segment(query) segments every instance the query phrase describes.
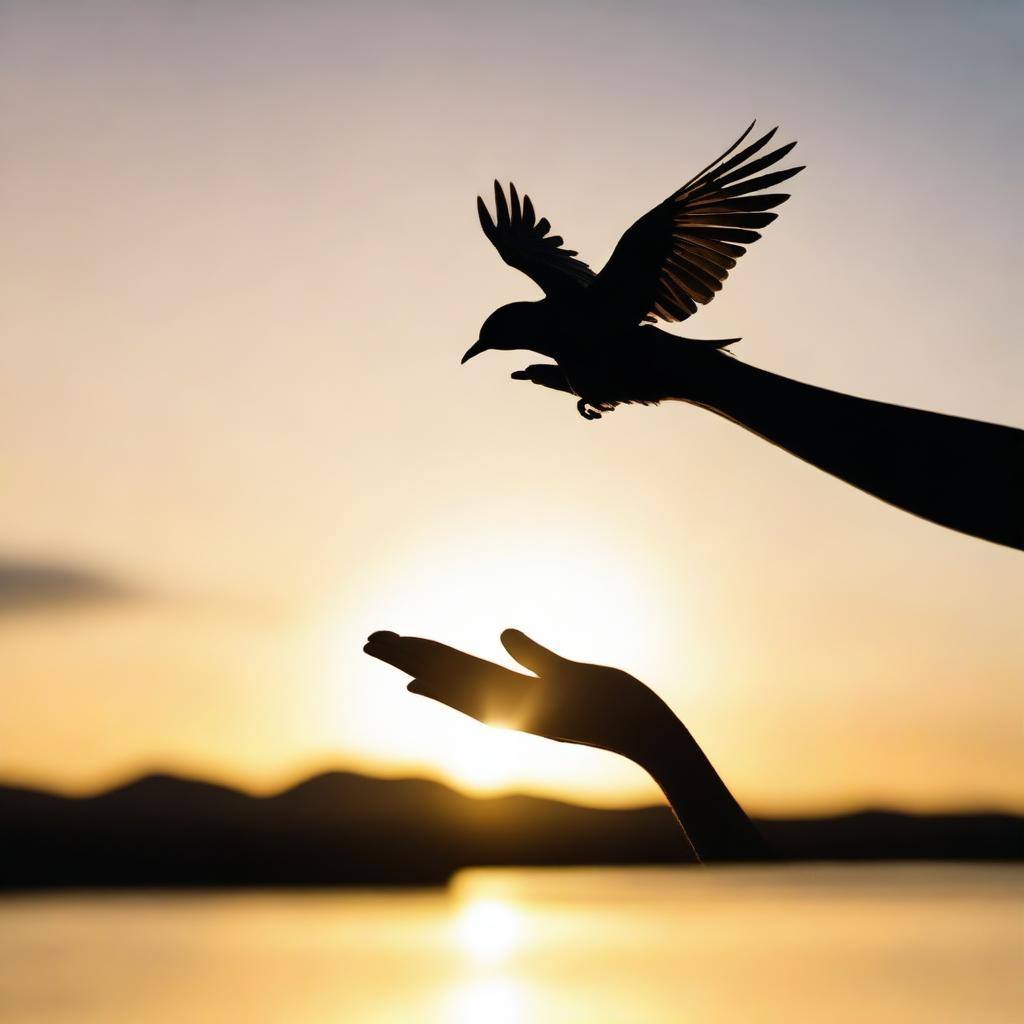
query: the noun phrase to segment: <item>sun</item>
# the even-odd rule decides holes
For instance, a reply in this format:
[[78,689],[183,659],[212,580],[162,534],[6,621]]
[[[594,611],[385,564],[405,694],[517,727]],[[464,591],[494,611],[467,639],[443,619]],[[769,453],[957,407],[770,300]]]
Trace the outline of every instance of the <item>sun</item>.
[[333,702],[338,739],[358,749],[363,760],[374,765],[400,764],[426,772],[473,795],[488,796],[518,790],[539,791],[565,785],[596,793],[621,784],[621,768],[598,753],[479,723],[435,703],[403,692],[403,677],[388,666],[371,663],[360,653],[364,637],[378,628],[430,638],[525,673],[502,648],[498,638],[504,628],[516,627],[567,658],[625,668],[643,678],[654,679],[669,635],[674,647],[686,647],[679,623],[666,621],[665,581],[660,565],[647,563],[638,551],[584,526],[569,530],[497,537],[486,530],[450,529],[426,542],[410,536],[406,550],[395,553],[390,565],[378,566],[372,581],[348,607],[335,607],[323,628],[333,647],[318,700]]
[[476,795],[485,796],[500,792],[513,780],[523,759],[522,736],[508,729],[486,725],[466,720],[459,743],[449,746],[440,756],[440,766],[444,774],[464,790]]

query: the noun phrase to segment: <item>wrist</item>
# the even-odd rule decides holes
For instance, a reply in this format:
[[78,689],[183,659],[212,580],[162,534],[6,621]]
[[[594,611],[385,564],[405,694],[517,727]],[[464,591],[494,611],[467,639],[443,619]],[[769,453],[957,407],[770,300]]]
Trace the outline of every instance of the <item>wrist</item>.
[[654,344],[646,347],[645,358],[639,367],[638,382],[642,382],[650,398],[657,401],[676,400],[714,408],[727,383],[723,380],[737,364],[731,357],[698,341],[688,341],[660,332]]
[[680,760],[688,760],[694,751],[700,752],[691,735],[681,721],[668,706],[664,705],[651,718],[626,755],[655,779],[660,785],[679,769]]

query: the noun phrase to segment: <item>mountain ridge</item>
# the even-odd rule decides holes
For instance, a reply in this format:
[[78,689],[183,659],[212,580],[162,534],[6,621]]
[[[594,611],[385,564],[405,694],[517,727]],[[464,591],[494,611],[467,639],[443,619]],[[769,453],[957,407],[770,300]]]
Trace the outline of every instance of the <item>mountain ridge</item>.
[[[0,785],[0,888],[244,886],[438,885],[463,867],[494,865],[684,864],[691,861],[690,850],[668,806],[602,809],[520,794],[485,797],[466,796],[438,782],[415,777],[388,779],[345,771],[327,771],[305,778],[273,794],[256,796],[217,782],[166,773],[144,775],[90,796],[66,796],[32,788]],[[990,812],[921,815],[866,808],[855,813],[814,818],[761,818],[757,824],[783,860],[957,860],[1012,861],[1024,859],[1024,817]]]

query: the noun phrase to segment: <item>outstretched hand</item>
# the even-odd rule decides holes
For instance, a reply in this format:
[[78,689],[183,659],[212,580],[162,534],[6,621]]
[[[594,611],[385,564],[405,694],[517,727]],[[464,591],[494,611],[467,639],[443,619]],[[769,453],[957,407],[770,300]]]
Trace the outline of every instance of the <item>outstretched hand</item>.
[[[573,395],[577,395],[561,367],[556,364],[532,364],[522,369],[511,373],[511,379],[527,381],[551,389]],[[589,420],[600,419],[603,413],[612,411],[622,401],[636,401],[649,405],[651,400],[642,397],[638,393],[631,397],[622,397],[617,400],[593,401],[578,396],[577,410],[583,418]],[[620,380],[617,385],[616,394],[627,396],[626,385]]]
[[653,738],[662,737],[680,724],[668,707],[652,690],[622,670],[572,661],[554,653],[517,630],[504,630],[500,640],[510,655],[533,675],[513,671],[428,639],[404,637],[390,631],[373,632],[363,651],[414,677],[406,689],[435,700],[487,724],[514,728],[543,737],[607,749],[643,763]]
[[552,739],[601,748],[626,756],[647,770],[663,789],[698,859],[709,860],[758,860],[770,855],[758,833],[687,730],[655,692],[630,675],[618,669],[575,662],[554,653],[517,630],[505,630],[500,641],[516,661],[533,674],[513,671],[428,639],[404,637],[390,631],[373,632],[363,651],[413,676],[407,690],[435,700],[484,723],[509,727]]
[[556,364],[532,364],[522,369],[511,373],[511,379],[528,381],[552,389],[572,394],[572,389],[560,367]]

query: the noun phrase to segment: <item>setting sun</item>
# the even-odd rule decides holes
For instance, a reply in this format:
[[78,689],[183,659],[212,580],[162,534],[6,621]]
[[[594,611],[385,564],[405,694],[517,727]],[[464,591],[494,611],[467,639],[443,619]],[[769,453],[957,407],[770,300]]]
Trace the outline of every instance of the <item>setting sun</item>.
[[476,795],[487,795],[503,789],[516,779],[523,751],[516,733],[506,728],[466,722],[461,742],[440,754],[440,767],[445,776],[465,790]]
[[320,623],[325,652],[324,672],[310,705],[321,709],[320,719],[332,742],[362,748],[365,757],[427,771],[477,796],[516,790],[557,792],[559,784],[598,798],[608,793],[654,794],[640,772],[612,755],[513,732],[516,722],[498,721],[484,725],[423,698],[406,694],[394,671],[368,661],[361,653],[362,640],[377,628],[432,638],[529,675],[503,649],[498,638],[505,627],[517,627],[570,659],[622,666],[656,680],[667,636],[685,644],[685,622],[671,622],[665,614],[667,583],[661,568],[597,529],[545,531],[498,544],[503,514],[515,517],[515,510],[497,508],[488,517],[493,527],[444,532],[429,542],[413,537],[389,559],[355,604],[340,603]]

